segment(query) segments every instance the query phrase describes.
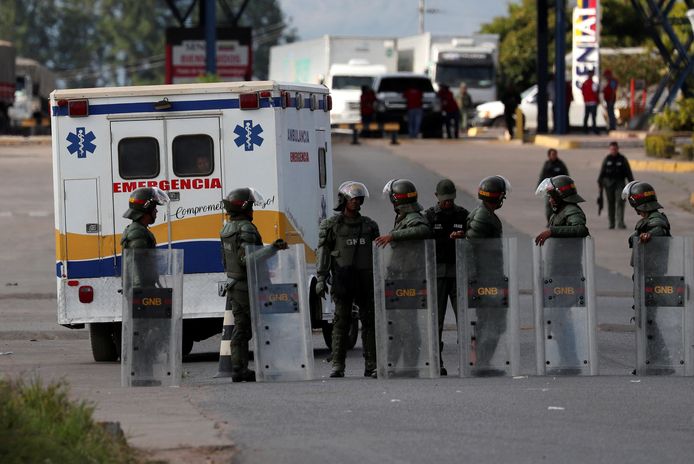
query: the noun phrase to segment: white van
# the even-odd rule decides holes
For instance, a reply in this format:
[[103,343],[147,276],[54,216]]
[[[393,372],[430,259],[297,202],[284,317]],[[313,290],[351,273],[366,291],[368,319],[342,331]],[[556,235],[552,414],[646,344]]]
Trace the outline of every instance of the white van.
[[[130,195],[137,187],[157,187],[167,192],[171,201],[151,228],[159,246],[184,249],[184,353],[190,351],[194,342],[221,332],[224,300],[217,296],[216,282],[224,279],[219,234],[224,222],[222,199],[233,188],[251,186],[264,195],[264,202],[255,206],[254,220],[266,244],[278,238],[305,245],[308,262],[315,263],[319,223],[332,211],[333,196],[330,121],[331,98],[325,86],[266,81],[58,90],[51,93],[58,323],[75,329],[89,323],[94,357],[98,362],[118,359],[121,312],[121,233],[130,221],[122,217]],[[323,316],[318,308],[317,321],[321,322]]]

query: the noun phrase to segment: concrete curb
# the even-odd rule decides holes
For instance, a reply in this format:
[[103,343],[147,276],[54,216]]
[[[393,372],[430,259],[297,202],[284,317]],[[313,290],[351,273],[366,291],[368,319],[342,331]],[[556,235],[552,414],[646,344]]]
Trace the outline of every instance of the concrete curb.
[[620,146],[624,148],[639,148],[644,146],[644,140],[638,137],[616,137],[611,134],[607,137],[593,138],[567,138],[566,136],[536,135],[532,143],[549,148],[564,149],[597,148],[607,149],[609,142],[613,140],[617,140]]
[[629,163],[633,171],[652,171],[678,173],[685,173],[694,172],[694,162],[686,161],[655,160],[629,160]]
[[51,135],[44,135],[42,136],[31,136],[27,137],[23,136],[0,136],[0,146],[11,146],[31,144],[50,145],[51,143]]

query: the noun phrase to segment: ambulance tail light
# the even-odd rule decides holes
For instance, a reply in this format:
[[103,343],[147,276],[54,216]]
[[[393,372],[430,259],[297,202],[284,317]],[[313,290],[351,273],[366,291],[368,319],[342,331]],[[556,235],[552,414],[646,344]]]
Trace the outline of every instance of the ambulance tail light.
[[85,117],[89,115],[89,105],[87,99],[82,99],[78,100],[68,100],[68,116],[73,117]]
[[85,286],[80,286],[78,291],[79,297],[79,301],[82,303],[91,303],[94,298],[94,292],[92,286],[84,285]]
[[260,105],[260,95],[256,92],[252,93],[240,94],[239,99],[240,105],[240,109],[245,110],[259,109]]
[[323,109],[327,112],[332,110],[332,96],[330,95],[325,95]]

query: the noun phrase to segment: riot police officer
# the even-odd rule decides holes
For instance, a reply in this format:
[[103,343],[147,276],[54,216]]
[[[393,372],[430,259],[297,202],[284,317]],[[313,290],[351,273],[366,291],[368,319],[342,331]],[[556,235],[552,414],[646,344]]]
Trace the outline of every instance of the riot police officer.
[[425,216],[421,212],[423,208],[417,201],[418,195],[415,185],[409,179],[392,179],[384,186],[383,194],[387,196],[394,208],[396,214],[394,226],[390,233],[376,238],[375,241],[378,246],[383,247],[394,241],[428,239],[431,235],[428,222]]
[[[122,249],[156,249],[156,239],[148,227],[155,222],[157,217],[157,206],[165,205],[169,200],[168,196],[158,188],[138,188],[131,195],[129,199],[129,206],[122,217],[133,220],[125,229],[122,235],[121,242]],[[140,262],[134,269],[132,286],[154,286],[158,279],[155,265]]]
[[332,370],[330,377],[336,378],[344,377],[345,363],[352,309],[353,304],[358,305],[362,327],[363,354],[365,361],[364,377],[376,377],[376,360],[372,254],[372,241],[380,235],[378,225],[371,219],[360,214],[361,205],[369,195],[368,190],[362,182],[348,181],[341,184],[338,190],[338,206],[333,209],[339,213],[322,221],[319,232],[319,240],[317,254],[317,282],[315,290],[319,297],[324,298],[327,291],[326,283],[331,282],[330,293],[335,305],[332,336]]
[[670,229],[670,224],[666,215],[658,210],[664,208],[658,201],[654,188],[649,183],[638,181],[633,181],[626,185],[622,192],[621,197],[623,201],[628,200],[630,205],[632,206],[641,218],[637,223],[635,227],[635,231],[629,239],[629,246],[632,248],[636,239],[646,244],[653,236],[671,236]]
[[[443,179],[437,183],[435,195],[438,201],[436,205],[431,207],[425,211],[425,215],[430,225],[436,244],[438,321],[440,355],[443,349],[443,343],[442,339],[445,316],[449,298],[457,321],[458,316],[457,309],[456,260],[455,239],[464,238],[467,219],[469,212],[461,206],[455,204],[456,190],[454,183],[449,179]],[[447,372],[440,356],[440,374],[446,376]]]
[[535,245],[542,246],[549,237],[585,237],[589,235],[585,214],[578,204],[585,201],[578,193],[573,179],[565,174],[544,179],[537,188],[536,194],[549,197],[549,202],[553,212],[549,221],[549,227],[535,238]]
[[[510,183],[504,176],[497,175],[484,178],[480,183],[478,189],[478,198],[482,203],[468,215],[466,230],[466,239],[471,240],[501,238],[502,234],[502,224],[495,212],[503,206],[505,199],[512,189]],[[500,338],[506,329],[506,316],[507,308],[490,307],[477,311],[476,332],[476,346],[477,366],[483,369],[478,371],[478,375],[503,375],[504,371],[489,368],[489,364],[495,352]],[[478,276],[490,274],[500,279],[504,279],[504,261],[502,248],[479,247],[467,258],[469,262],[469,278],[474,281]]]
[[[224,207],[229,217],[229,221],[225,223],[220,233],[222,248],[222,257],[225,271],[227,276],[226,293],[226,308],[231,310],[234,317],[234,327],[231,337],[231,376],[233,382],[255,381],[255,371],[248,369],[249,355],[248,344],[252,336],[252,331],[248,288],[246,263],[247,259],[245,245],[262,245],[263,241],[256,227],[252,222],[253,218],[253,203],[263,201],[261,196],[253,188],[238,188],[230,192],[223,201]],[[271,255],[274,251],[287,248],[287,243],[278,238],[271,246],[260,249],[257,253]]]
[[[535,237],[535,245],[540,246],[545,245],[548,238],[581,238],[589,235],[585,215],[578,203],[585,201],[578,193],[573,179],[565,174],[544,179],[536,189],[536,195],[547,196],[553,212],[549,220],[549,227]],[[560,361],[560,365],[568,367],[555,369],[553,373],[564,374],[577,374],[581,372],[578,356],[576,351],[575,334],[568,312],[556,312],[552,328],[557,336]],[[580,245],[570,247],[552,248],[546,255],[547,274],[551,276],[565,276],[577,279],[584,277],[582,269],[583,255],[583,249]],[[555,242],[549,242],[548,246],[555,245]]]
[[[670,224],[666,215],[658,210],[664,208],[658,201],[654,188],[648,183],[640,181],[633,181],[626,185],[621,194],[621,199],[629,202],[641,218],[636,224],[634,233],[629,237],[629,247],[632,248],[631,265],[634,266],[633,248],[639,242],[648,243],[652,237],[671,237]],[[661,361],[671,362],[671,357],[667,345],[657,322],[657,318],[653,318],[648,329],[651,347],[651,356]],[[663,275],[667,274],[668,254],[669,247],[665,246],[659,250],[663,256],[655,256],[654,259],[646,260],[643,271],[645,275]],[[671,368],[649,368],[650,373],[663,374],[672,374],[676,371]]]

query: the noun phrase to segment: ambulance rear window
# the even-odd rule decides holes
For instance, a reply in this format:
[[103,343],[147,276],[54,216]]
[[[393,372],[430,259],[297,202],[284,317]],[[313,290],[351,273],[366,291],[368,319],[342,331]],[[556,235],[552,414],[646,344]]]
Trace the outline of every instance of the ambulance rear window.
[[327,183],[326,155],[326,149],[321,146],[318,150],[319,174],[319,188],[325,188]]
[[121,139],[118,145],[119,173],[121,178],[130,179],[153,178],[158,176],[160,171],[159,146],[157,139],[150,137],[135,137]]
[[209,135],[203,134],[197,134],[195,135],[183,135],[175,137],[172,143],[173,161],[173,170],[175,175],[180,177],[195,176],[209,176],[214,170],[214,151],[213,140]]

